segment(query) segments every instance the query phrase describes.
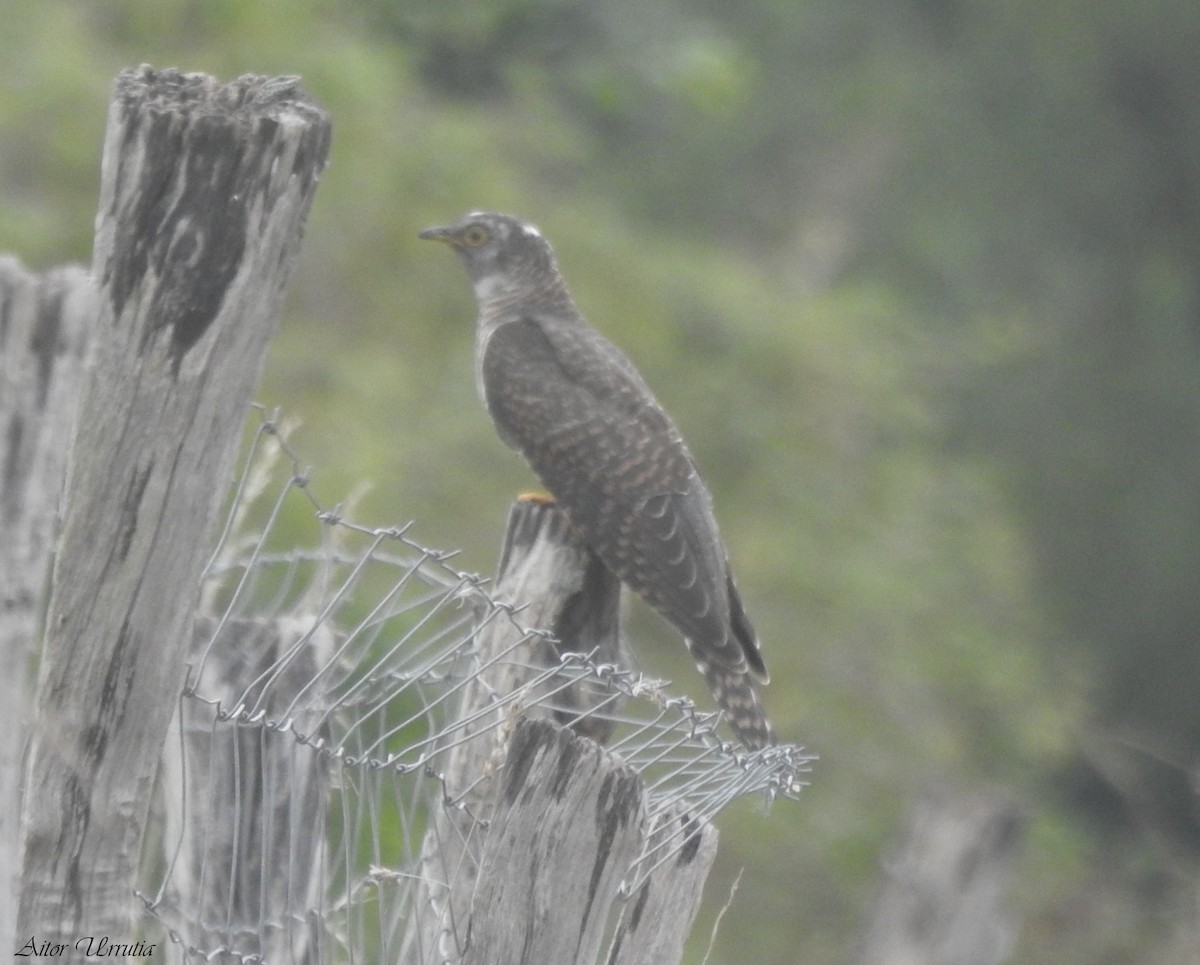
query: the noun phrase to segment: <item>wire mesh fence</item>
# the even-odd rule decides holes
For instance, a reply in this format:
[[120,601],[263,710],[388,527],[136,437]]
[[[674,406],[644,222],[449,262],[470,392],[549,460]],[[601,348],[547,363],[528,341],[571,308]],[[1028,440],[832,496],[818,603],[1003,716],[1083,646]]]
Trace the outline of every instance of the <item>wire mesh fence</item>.
[[[742,795],[796,797],[810,758],[789,744],[746,754],[718,734],[719,718],[631,668],[612,651],[562,652],[548,632],[526,624],[524,601],[504,598],[486,579],[455,569],[452,554],[424,547],[409,536],[410,526],[369,528],[318,502],[276,416],[262,411],[228,509],[227,520],[204,577],[187,680],[159,782],[157,836],[147,851],[140,898],[180,950],[209,960],[261,962],[441,961],[447,951],[414,946],[408,933],[432,871],[425,853],[432,831],[455,836],[459,864],[470,862],[488,816],[475,813],[474,786],[503,766],[503,748],[517,721],[534,714],[607,739],[607,745],[644,783],[649,825],[656,829],[625,874],[619,894],[631,897],[655,870],[689,845],[696,829]],[[466,785],[451,761],[467,751],[483,764]],[[502,626],[505,643],[499,650],[479,646],[484,634]],[[451,879],[457,871],[443,864],[437,874]]]

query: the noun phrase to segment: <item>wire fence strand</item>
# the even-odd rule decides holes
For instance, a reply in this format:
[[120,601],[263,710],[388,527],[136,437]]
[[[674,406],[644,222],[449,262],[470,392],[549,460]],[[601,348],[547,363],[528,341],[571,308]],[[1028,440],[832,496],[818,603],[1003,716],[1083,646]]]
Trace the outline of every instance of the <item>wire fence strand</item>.
[[[159,820],[162,860],[150,861],[138,896],[184,955],[213,962],[362,962],[382,960],[399,947],[420,873],[421,840],[436,809],[464,809],[472,788],[446,786],[446,757],[472,741],[497,740],[513,716],[541,707],[567,725],[595,717],[613,730],[609,747],[644,780],[651,824],[665,814],[688,814],[690,820],[653,835],[627,874],[621,894],[633,895],[650,874],[686,846],[693,829],[742,796],[796,797],[811,758],[790,744],[747,753],[718,737],[719,714],[703,712],[658,680],[582,653],[566,653],[550,667],[524,666],[524,684],[507,692],[487,685],[489,670],[526,652],[517,644],[484,661],[475,645],[481,630],[498,620],[513,624],[519,645],[549,636],[521,623],[522,606],[494,598],[485,579],[453,567],[454,554],[425,547],[409,536],[413,524],[374,528],[353,522],[342,506],[324,507],[310,490],[308,470],[288,442],[279,414],[256,408],[258,422],[230,498],[227,516],[203,579],[193,656],[164,766]],[[483,682],[486,709],[459,715],[460,693]],[[582,683],[601,696],[582,709],[563,696]],[[262,819],[254,837],[237,820],[249,804]],[[464,856],[473,853],[480,829],[469,824],[461,844]]]

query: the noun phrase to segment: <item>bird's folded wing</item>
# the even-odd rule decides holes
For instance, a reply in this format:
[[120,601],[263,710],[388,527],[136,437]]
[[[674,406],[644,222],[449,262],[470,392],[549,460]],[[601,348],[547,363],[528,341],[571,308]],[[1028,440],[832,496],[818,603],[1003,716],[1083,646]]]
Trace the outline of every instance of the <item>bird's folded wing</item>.
[[573,324],[530,318],[501,324],[490,337],[482,364],[483,387],[488,408],[504,440],[521,452],[591,546],[612,570],[714,660],[733,672],[745,672],[747,667],[741,643],[731,637],[727,567],[708,494],[679,433],[629,361],[618,349],[583,323]]

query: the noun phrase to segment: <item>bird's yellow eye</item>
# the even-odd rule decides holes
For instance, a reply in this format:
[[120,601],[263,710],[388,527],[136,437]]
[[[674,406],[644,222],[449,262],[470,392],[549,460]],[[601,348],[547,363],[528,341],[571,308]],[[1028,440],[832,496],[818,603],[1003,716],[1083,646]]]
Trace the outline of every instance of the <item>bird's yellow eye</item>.
[[479,247],[488,241],[490,236],[487,230],[482,225],[474,224],[467,227],[462,234],[462,238],[465,244],[472,247]]

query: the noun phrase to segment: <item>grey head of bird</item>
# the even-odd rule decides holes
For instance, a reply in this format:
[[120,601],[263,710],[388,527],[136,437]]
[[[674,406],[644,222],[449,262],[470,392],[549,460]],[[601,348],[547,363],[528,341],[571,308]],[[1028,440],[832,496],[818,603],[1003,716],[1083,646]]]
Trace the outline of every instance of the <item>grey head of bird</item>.
[[480,306],[519,298],[540,297],[557,301],[567,294],[550,244],[535,226],[512,216],[492,212],[474,211],[448,225],[429,228],[419,234],[422,239],[439,241],[450,245],[465,267]]

